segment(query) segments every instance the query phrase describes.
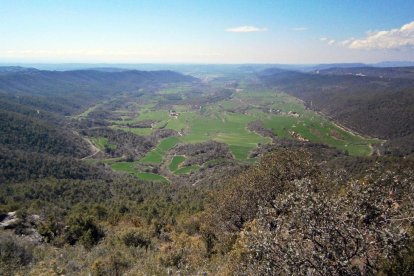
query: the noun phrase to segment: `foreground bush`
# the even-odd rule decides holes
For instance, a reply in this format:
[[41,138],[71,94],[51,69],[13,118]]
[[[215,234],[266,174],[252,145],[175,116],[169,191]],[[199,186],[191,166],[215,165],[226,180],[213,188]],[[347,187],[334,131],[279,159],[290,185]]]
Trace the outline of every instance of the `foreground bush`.
[[[407,271],[410,267],[409,262],[412,258],[412,250],[406,249],[411,236],[410,231],[413,224],[414,202],[414,174],[411,161],[401,162],[396,166],[387,165],[386,169],[379,165],[370,168],[362,179],[352,180],[338,185],[316,170],[306,153],[278,151],[263,159],[260,165],[247,171],[232,181],[229,186],[225,187],[207,215],[208,219],[217,218],[209,233],[214,233],[216,254],[223,254],[227,257],[222,268],[222,274],[243,275],[369,275],[380,272],[384,259],[392,259],[386,271]],[[221,208],[216,208],[219,203]]]
[[69,218],[67,229],[65,233],[65,239],[67,243],[73,245],[79,242],[87,248],[90,248],[96,244],[100,239],[104,237],[104,233],[102,229],[97,225],[92,217],[84,217],[80,214]]
[[0,275],[11,275],[17,270],[21,269],[26,266],[30,264],[34,259],[33,254],[33,246],[27,242],[20,240],[14,236],[5,233],[1,233],[0,238]]

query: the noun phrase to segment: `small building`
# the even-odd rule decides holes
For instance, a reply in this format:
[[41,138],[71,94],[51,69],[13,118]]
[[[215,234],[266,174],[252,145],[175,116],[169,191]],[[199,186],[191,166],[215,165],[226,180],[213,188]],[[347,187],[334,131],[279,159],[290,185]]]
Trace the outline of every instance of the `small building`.
[[301,115],[295,111],[290,111],[289,110],[288,115],[294,117],[298,117]]
[[169,116],[171,117],[178,118],[179,114],[179,113],[174,110],[170,110],[169,112]]

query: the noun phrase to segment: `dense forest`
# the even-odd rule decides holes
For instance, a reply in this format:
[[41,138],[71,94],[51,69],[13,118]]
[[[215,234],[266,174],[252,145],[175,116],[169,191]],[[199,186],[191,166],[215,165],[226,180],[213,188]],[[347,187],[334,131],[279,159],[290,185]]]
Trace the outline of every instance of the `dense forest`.
[[[105,69],[68,71],[47,71],[18,67],[0,67],[0,275],[340,275],[410,275],[414,269],[414,143],[414,89],[412,68],[333,68],[307,73],[277,69],[243,70],[208,82],[170,71],[145,71]],[[304,101],[303,111],[316,110],[347,128],[384,140],[368,155],[354,156],[343,150],[321,143],[277,135],[263,120],[245,120],[250,112],[263,112],[267,116],[274,115],[272,108],[257,107],[258,100],[254,97],[264,87],[269,91],[282,90]],[[246,159],[236,158],[238,148],[219,139],[205,141],[200,136],[190,143],[179,143],[192,131],[175,117],[188,115],[184,122],[195,114],[219,116],[203,106],[207,105],[231,115],[216,118],[222,124],[261,138],[248,153]],[[232,104],[236,94],[253,88],[251,106],[236,98],[237,106]],[[300,120],[302,115],[288,109],[276,111],[285,120]],[[147,113],[178,125],[176,130],[168,128],[164,121],[151,118],[134,120]],[[144,180],[137,177],[138,172],[147,176],[162,175],[169,181]],[[206,132],[216,131],[210,124],[194,126]],[[284,106],[301,101],[284,97]],[[189,110],[174,109],[177,102],[184,103]],[[238,112],[242,114],[227,125],[226,120]],[[155,96],[161,99],[155,104],[149,103]]]
[[94,70],[62,71],[45,71],[33,69],[6,69],[11,67],[5,67],[0,75],[0,96],[12,96],[16,102],[42,110],[54,112],[65,115],[70,115],[100,100],[105,99],[117,93],[126,92],[136,93],[141,88],[153,88],[165,83],[184,82],[195,81],[195,78],[170,71],[152,71],[154,72],[130,70],[117,72],[109,72]]

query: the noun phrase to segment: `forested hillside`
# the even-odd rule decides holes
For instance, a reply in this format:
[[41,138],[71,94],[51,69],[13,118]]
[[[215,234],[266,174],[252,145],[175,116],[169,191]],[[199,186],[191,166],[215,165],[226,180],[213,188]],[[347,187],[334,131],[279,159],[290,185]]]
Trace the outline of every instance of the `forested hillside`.
[[132,92],[137,93],[140,88],[145,88],[156,87],[164,83],[187,82],[196,80],[195,78],[170,71],[142,71],[130,70],[118,72],[108,72],[89,70],[67,71],[45,71],[33,69],[21,70],[5,70],[9,67],[5,67],[0,75],[0,95],[7,95],[15,97],[15,102],[31,106],[35,108],[67,115],[72,114],[91,104],[119,93]]
[[48,153],[48,154],[65,156],[84,157],[89,153],[89,147],[80,137],[75,135],[69,130],[63,129],[49,124],[45,121],[35,119],[28,116],[22,115],[14,112],[0,111],[0,144],[7,147],[12,150],[21,150],[29,152]]
[[[170,83],[195,81],[195,78],[168,71],[157,71],[151,72],[137,71],[105,72],[88,70],[57,72],[18,67],[0,67],[0,148],[1,152],[0,183],[27,179],[48,177],[80,179],[95,177],[100,173],[102,169],[78,160],[92,154],[96,151],[87,140],[79,134],[80,129],[73,126],[79,123],[66,115],[73,115],[100,101],[124,93],[140,95],[139,89],[145,89],[147,93],[151,93],[157,87]],[[145,140],[149,151],[148,140],[135,136],[135,140]],[[137,150],[141,155],[146,152],[137,148],[131,150]],[[120,140],[123,134],[128,136],[127,132],[116,136]],[[128,147],[124,145],[116,150]],[[123,150],[121,154],[129,154]]]
[[[400,155],[412,154],[413,149],[408,137],[414,133],[414,72],[411,68],[339,68],[322,70],[317,73],[302,73],[277,69],[269,69],[262,72],[259,77],[272,87],[276,87],[305,101],[308,107],[323,113],[347,127],[364,134],[389,140],[390,146],[398,142],[401,148]],[[384,152],[392,153],[392,150],[384,150]]]

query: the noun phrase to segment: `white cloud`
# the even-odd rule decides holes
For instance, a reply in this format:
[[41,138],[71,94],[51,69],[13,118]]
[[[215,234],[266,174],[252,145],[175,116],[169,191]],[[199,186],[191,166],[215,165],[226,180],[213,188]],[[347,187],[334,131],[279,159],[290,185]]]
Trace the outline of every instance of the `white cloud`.
[[329,46],[330,45],[334,45],[336,41],[332,39],[327,42]]
[[332,46],[338,44],[336,40],[326,37],[321,37],[319,40],[324,43],[325,43],[330,46]]
[[304,31],[308,30],[308,28],[306,27],[297,27],[292,29],[294,31],[299,31],[297,32]]
[[393,29],[385,31],[380,31],[372,32],[368,33],[366,38],[361,39],[352,39],[344,41],[341,43],[352,49],[397,49],[410,47],[414,47],[414,20],[398,29]]
[[264,32],[268,30],[265,28],[260,28],[253,26],[241,26],[239,27],[229,28],[225,30],[228,32],[245,33],[252,32]]

